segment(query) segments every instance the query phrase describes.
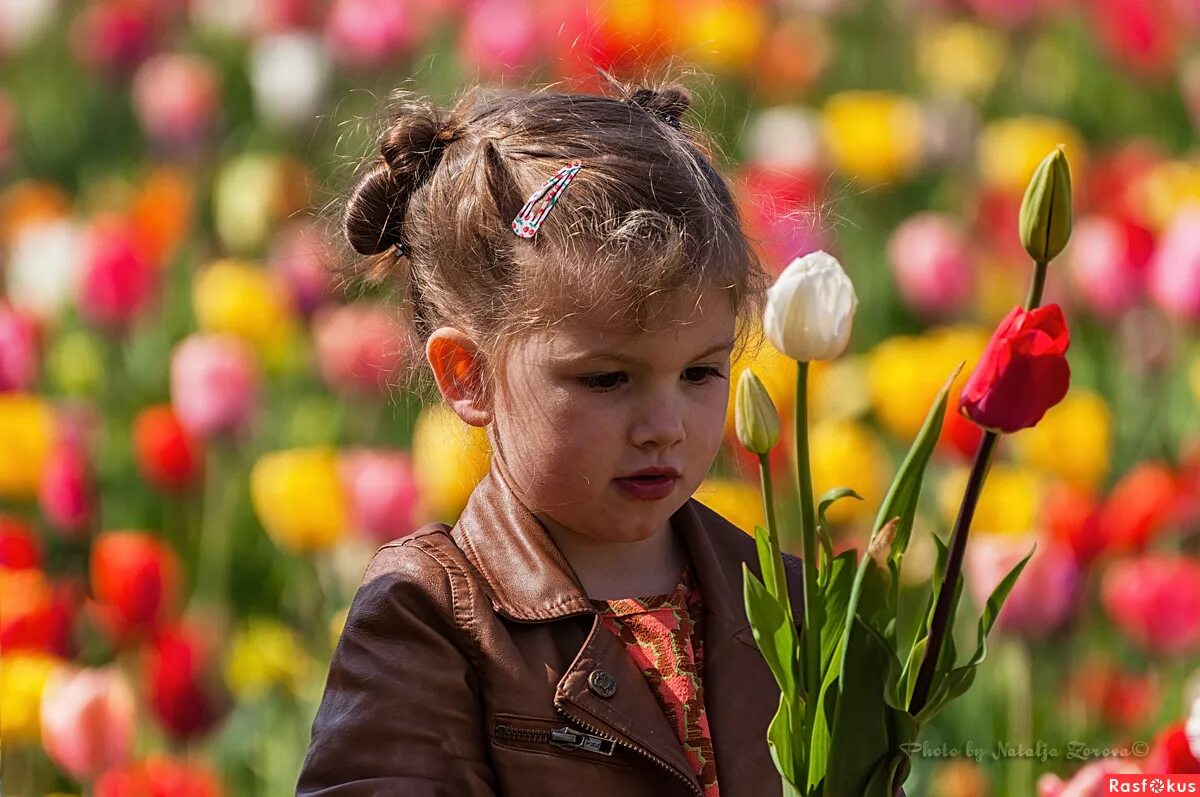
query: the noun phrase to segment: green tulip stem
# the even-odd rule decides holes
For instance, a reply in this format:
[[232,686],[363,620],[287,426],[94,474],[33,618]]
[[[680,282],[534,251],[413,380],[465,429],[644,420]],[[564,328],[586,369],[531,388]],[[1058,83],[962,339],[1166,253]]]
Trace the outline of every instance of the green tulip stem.
[[951,604],[962,569],[971,521],[1000,436],[998,432],[986,431],[977,450],[962,502],[953,528],[947,560],[935,607],[925,652],[909,706],[909,713],[915,716],[923,709],[930,694],[945,636],[950,633],[951,617]]
[[806,728],[812,728],[818,701],[817,696],[821,682],[820,663],[820,629],[823,623],[817,590],[817,533],[808,439],[807,398],[808,362],[801,360],[798,364],[794,427],[795,439],[797,494],[800,500],[804,587],[803,628],[805,672]]
[[1045,261],[1035,261],[1035,270],[1033,279],[1031,283],[1029,293],[1026,300],[1025,307],[1027,311],[1032,310],[1040,305],[1044,290],[1048,263]]
[[768,453],[758,455],[767,533],[773,566],[771,570],[763,572],[763,581],[768,593],[777,598],[784,607],[786,615],[791,619],[792,614],[786,582],[786,576],[781,555],[781,549],[774,505],[774,492]]

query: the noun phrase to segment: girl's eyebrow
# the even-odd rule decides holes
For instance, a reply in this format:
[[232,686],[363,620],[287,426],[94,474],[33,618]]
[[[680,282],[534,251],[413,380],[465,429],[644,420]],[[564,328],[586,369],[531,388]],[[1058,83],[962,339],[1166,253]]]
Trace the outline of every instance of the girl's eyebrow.
[[[626,362],[638,364],[645,364],[641,358],[624,354],[602,350],[598,351],[585,352],[571,359],[578,360],[607,359],[622,362]],[[734,338],[729,340],[719,343],[690,359],[689,362],[702,359],[713,354],[734,348],[735,343]]]

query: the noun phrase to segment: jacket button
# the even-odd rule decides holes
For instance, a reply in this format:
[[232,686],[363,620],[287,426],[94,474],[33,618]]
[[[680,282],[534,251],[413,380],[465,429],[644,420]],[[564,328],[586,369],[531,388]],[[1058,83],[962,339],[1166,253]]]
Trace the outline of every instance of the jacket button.
[[617,687],[615,680],[608,672],[602,669],[595,669],[589,676],[588,683],[589,689],[602,698],[610,698],[615,694]]

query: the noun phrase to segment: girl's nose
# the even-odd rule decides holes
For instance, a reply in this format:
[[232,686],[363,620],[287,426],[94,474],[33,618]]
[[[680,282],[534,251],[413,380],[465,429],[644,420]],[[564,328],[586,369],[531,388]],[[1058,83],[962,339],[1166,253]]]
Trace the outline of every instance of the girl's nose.
[[683,414],[678,403],[672,400],[654,399],[649,405],[634,426],[631,435],[633,444],[640,448],[653,444],[660,448],[666,448],[685,440]]

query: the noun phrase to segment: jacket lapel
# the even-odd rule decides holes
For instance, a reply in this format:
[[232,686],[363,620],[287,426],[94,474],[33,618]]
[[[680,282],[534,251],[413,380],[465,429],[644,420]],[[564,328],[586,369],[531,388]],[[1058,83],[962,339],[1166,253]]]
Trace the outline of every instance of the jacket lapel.
[[[603,627],[576,575],[543,526],[513,493],[498,457],[493,457],[489,472],[476,487],[451,534],[479,575],[496,613],[520,622],[547,621],[584,613],[594,615],[592,628],[575,658],[558,683],[555,702],[561,711],[634,747],[643,748],[700,792],[700,785],[651,688],[617,638]],[[766,729],[778,706],[778,690],[765,687],[775,683],[755,644],[743,604],[741,562],[759,575],[754,540],[693,498],[688,500],[670,520],[687,545],[703,591],[705,656],[704,694],[723,797],[758,795],[763,787],[777,790],[779,781],[765,739]],[[593,693],[587,682],[594,670],[603,670],[614,677],[618,690],[609,698]],[[803,592],[788,572],[793,606],[799,617]]]

